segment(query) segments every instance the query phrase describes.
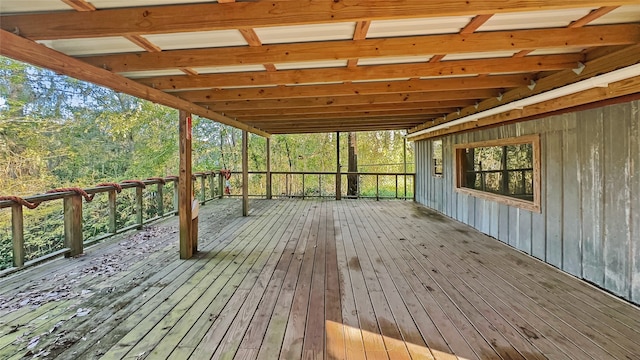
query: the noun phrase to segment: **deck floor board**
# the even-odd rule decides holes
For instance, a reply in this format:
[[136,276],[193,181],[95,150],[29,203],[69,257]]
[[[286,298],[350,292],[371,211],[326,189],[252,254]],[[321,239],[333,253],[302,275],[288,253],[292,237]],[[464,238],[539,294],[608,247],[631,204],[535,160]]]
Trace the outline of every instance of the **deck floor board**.
[[[226,199],[210,203],[200,209],[200,251],[192,260],[178,260],[175,217],[152,225],[160,234],[144,245],[154,250],[142,253],[123,251],[136,233],[120,235],[115,239],[87,249],[87,255],[77,259],[60,259],[0,279],[0,358],[10,359],[36,355],[43,359],[144,359],[427,359],[640,359],[640,309],[451,219],[408,201],[345,200],[341,201],[298,200],[255,200],[249,217],[241,217],[239,200]],[[53,291],[56,279],[69,279],[68,296],[56,301],[32,301],[38,288]],[[94,263],[117,254],[124,265],[107,275],[82,276]]]

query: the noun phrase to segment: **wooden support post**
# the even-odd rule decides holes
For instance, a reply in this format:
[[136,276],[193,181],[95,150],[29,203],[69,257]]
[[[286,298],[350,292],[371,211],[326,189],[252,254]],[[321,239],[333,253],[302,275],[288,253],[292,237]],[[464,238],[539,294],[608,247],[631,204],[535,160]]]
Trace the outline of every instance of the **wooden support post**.
[[173,185],[174,190],[173,195],[173,202],[174,214],[178,215],[179,211],[179,199],[178,201],[179,193],[179,180],[174,178]]
[[336,162],[337,160],[336,167],[337,165],[336,172],[336,177],[335,181],[336,185],[336,200],[341,200],[341,176],[340,155],[340,133],[336,131]]
[[209,180],[209,184],[210,190],[211,200],[215,199],[215,182],[214,184],[215,173],[213,172],[211,172],[208,178]]
[[322,198],[322,175],[320,174],[318,174],[318,181],[319,197]]
[[113,234],[117,234],[117,210],[116,191],[111,189],[108,193],[109,216],[109,232]]
[[398,196],[398,174],[396,174],[395,177],[395,197],[397,200]]
[[136,188],[136,221],[137,227],[135,227],[139,230],[142,229],[144,219],[143,218],[143,188],[139,186],[137,187]]
[[380,175],[376,174],[376,201],[379,201],[379,176]]
[[305,195],[305,175],[303,172],[302,177],[302,198],[304,201]]
[[202,204],[205,204],[206,202],[206,192],[205,179],[206,175],[203,174],[200,179],[201,195]]
[[23,210],[22,205],[18,204],[12,204],[12,231],[13,253],[13,267],[20,267],[24,266],[25,255],[24,244],[24,233]]
[[64,223],[65,247],[70,249],[70,252],[65,254],[65,257],[70,257],[82,254],[83,252],[82,216],[82,197],[79,195],[72,195],[74,196],[65,197],[63,201],[64,205]]
[[268,199],[272,199],[272,186],[271,165],[271,153],[270,138],[266,138],[266,198]]
[[164,184],[160,181],[157,185],[156,202],[157,200],[157,216],[162,217],[164,214],[163,192],[163,190]]
[[179,149],[180,157],[178,190],[178,200],[180,237],[180,259],[190,259],[193,255],[192,232],[192,172],[191,154],[192,150],[191,137],[191,114],[181,110],[179,113],[179,140],[180,144]]
[[219,179],[218,183],[219,199],[222,199],[224,195],[224,191],[225,179],[221,172],[218,175]]
[[243,216],[248,216],[249,207],[248,186],[248,132],[244,130],[242,132],[242,195],[243,199],[242,206],[242,212]]
[[407,175],[406,177],[407,169],[407,140],[405,136],[403,144],[403,160],[404,164],[403,168],[404,178],[404,197],[406,200],[407,196]]

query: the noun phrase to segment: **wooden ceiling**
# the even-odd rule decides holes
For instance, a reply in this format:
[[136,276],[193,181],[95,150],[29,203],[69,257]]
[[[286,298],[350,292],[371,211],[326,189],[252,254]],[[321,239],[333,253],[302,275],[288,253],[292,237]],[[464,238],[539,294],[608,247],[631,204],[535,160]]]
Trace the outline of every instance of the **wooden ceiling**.
[[[430,1],[424,0],[301,0],[257,1],[147,0],[142,7],[128,7],[136,2],[120,0],[59,0],[41,1],[3,0],[0,4],[0,54],[173,107],[265,136],[269,134],[400,129],[414,132],[640,62],[640,6],[637,1],[541,0]],[[587,97],[583,103],[640,92],[638,85]],[[559,98],[551,111],[576,104]]]

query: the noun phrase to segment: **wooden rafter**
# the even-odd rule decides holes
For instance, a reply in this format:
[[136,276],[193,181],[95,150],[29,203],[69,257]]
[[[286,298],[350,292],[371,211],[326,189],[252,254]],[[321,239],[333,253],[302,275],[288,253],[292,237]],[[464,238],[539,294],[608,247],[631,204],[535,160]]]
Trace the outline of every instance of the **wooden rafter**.
[[[402,103],[380,104],[353,105],[324,107],[307,107],[280,109],[247,108],[243,109],[225,110],[228,115],[242,119],[247,116],[268,116],[291,115],[317,114],[332,113],[341,113],[346,114],[351,113],[355,113],[387,111],[421,110],[442,109],[454,109],[474,104],[476,102],[467,100],[465,101],[435,102],[418,102]],[[211,108],[217,111],[219,109]]]
[[258,2],[237,2],[225,4],[200,4],[110,9],[95,11],[71,13],[55,13],[1,16],[0,22],[3,29],[13,31],[17,28],[21,35],[33,39],[56,39],[119,36],[130,34],[157,34],[173,32],[182,32],[320,23],[330,21],[336,22],[406,18],[454,16],[463,16],[524,11],[553,10],[568,8],[614,6],[637,4],[637,0],[508,0],[491,0],[471,2],[467,0],[434,1],[414,0],[398,0],[391,3],[387,0],[342,0],[338,2],[330,1],[300,0],[296,1]]
[[218,101],[238,101],[260,99],[302,98],[324,96],[348,96],[372,94],[408,93],[425,92],[460,91],[474,89],[489,89],[512,88],[529,84],[533,77],[526,75],[497,75],[483,78],[472,77],[466,78],[434,79],[367,83],[297,86],[248,88],[243,89],[205,90],[197,90],[178,92],[174,93],[179,97],[189,101],[197,102]]
[[578,47],[591,47],[621,45],[628,45],[640,42],[640,25],[628,24],[568,29],[546,29],[486,32],[463,35],[455,34],[376,39],[268,45],[249,47],[218,48],[164,51],[160,53],[141,53],[82,57],[83,61],[116,72],[171,69],[171,68],[240,65],[258,65],[266,63],[278,63],[333,60],[344,60],[369,57],[396,56],[416,56],[438,54],[458,54],[472,52],[518,51],[524,49],[537,49],[556,48],[565,46]]
[[352,68],[331,68],[281,71],[275,72],[257,72],[214,74],[204,74],[196,77],[178,76],[167,76],[137,79],[141,83],[163,90],[176,90],[194,88],[232,87],[251,86],[260,86],[339,81],[359,81],[434,76],[450,76],[471,75],[485,73],[512,73],[519,72],[523,73],[574,68],[584,57],[580,54],[564,54],[560,55],[532,56],[521,59],[502,58],[490,59],[450,61],[437,63],[425,63],[394,65],[382,65]]
[[156,89],[151,88],[103,69],[99,69],[80,61],[6,31],[0,29],[0,55],[48,68],[59,73],[107,87],[125,93],[160,104],[187,111],[197,115],[248,131],[263,136],[269,136],[270,134],[196,105],[192,103]]
[[610,6],[606,7],[602,7],[592,11],[587,15],[575,21],[568,25],[568,28],[577,28],[582,27],[595,20],[601,17],[618,8],[620,6]]

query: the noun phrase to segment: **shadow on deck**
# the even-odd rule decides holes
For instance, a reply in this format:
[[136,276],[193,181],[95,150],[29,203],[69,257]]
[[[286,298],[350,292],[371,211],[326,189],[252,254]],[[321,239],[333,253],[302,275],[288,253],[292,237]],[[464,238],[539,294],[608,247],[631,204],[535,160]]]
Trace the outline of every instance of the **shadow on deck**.
[[254,200],[249,218],[240,217],[240,200],[223,199],[203,207],[200,212],[200,254],[188,261],[178,260],[177,217],[148,227],[144,230],[89,248],[85,256],[74,259],[59,259],[0,280],[0,357],[140,359],[229,358],[296,359],[300,358],[469,359],[639,359],[640,310],[449,218],[406,201],[348,201]]

